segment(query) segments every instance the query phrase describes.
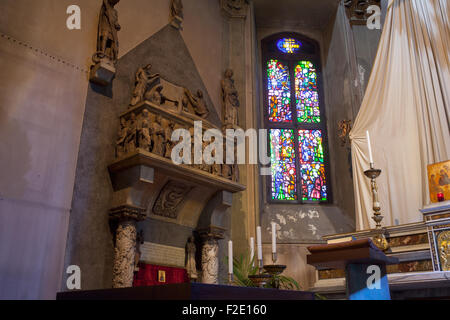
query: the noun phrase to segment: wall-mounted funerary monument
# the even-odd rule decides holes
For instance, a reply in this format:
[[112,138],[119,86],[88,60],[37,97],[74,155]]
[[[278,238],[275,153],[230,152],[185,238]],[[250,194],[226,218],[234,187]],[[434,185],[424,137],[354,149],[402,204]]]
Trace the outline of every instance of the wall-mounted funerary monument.
[[[194,93],[185,88],[167,81],[158,74],[151,74],[151,64],[137,69],[131,101],[127,110],[120,115],[120,123],[116,145],[116,160],[108,167],[114,191],[112,208],[110,212],[110,219],[117,224],[115,236],[115,250],[113,276],[113,287],[131,287],[133,282],[133,273],[136,262],[136,223],[150,216],[154,219],[191,226],[202,243],[201,281],[205,283],[218,283],[219,262],[218,247],[218,240],[223,238],[226,226],[227,210],[232,204],[232,193],[245,190],[245,186],[239,184],[238,164],[208,164],[204,161],[194,164],[177,164],[172,160],[175,146],[181,141],[172,141],[172,134],[178,129],[185,129],[189,134],[192,156],[194,156],[194,142],[196,138],[195,121],[201,121],[202,127],[201,136],[207,129],[215,129],[220,133],[221,129],[205,119],[210,112],[203,98],[201,89]],[[210,145],[201,138],[202,152]]]

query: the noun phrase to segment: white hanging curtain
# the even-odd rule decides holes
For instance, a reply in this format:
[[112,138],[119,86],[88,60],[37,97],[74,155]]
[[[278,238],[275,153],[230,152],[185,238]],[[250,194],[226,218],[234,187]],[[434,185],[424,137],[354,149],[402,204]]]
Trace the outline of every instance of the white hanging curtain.
[[369,168],[368,147],[365,133],[367,129],[370,133],[375,167],[382,170],[382,174],[377,180],[384,226],[411,223],[423,220],[419,209],[429,202],[429,197],[426,166],[429,164],[450,159],[450,33],[449,28],[450,0],[390,0],[386,19],[377,54],[363,102],[350,135],[352,143],[352,155],[356,208],[356,225],[358,230],[374,228],[370,182],[363,172]]

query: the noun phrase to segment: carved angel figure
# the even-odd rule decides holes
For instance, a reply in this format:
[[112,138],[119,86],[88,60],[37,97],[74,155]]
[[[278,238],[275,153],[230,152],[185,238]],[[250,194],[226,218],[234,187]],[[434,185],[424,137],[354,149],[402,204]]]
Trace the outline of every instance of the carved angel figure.
[[118,22],[118,14],[114,6],[121,0],[103,0],[99,18],[98,32],[97,47],[97,52],[94,54],[93,61],[97,63],[103,58],[107,58],[110,62],[115,63],[118,58],[118,50],[119,46],[117,33],[121,28]]

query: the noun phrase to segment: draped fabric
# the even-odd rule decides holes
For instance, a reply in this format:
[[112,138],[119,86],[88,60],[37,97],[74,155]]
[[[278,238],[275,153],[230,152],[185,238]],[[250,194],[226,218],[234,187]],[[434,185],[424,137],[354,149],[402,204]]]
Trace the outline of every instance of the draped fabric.
[[[143,263],[139,263],[139,271],[136,273],[134,278],[133,287],[146,286],[161,285],[179,283],[185,283],[189,282],[187,272],[184,268],[180,268],[161,266]],[[159,271],[165,271],[165,282],[158,281],[164,279],[158,279],[158,275]]]
[[368,146],[365,134],[369,130],[375,166],[383,171],[377,181],[384,226],[389,226],[417,222],[423,219],[419,209],[429,202],[429,197],[426,166],[429,164],[450,159],[450,33],[449,28],[450,0],[390,0],[386,19],[377,54],[362,105],[350,134],[352,145],[352,156],[356,211],[356,224],[358,230],[374,228],[370,182],[363,172],[369,168]]

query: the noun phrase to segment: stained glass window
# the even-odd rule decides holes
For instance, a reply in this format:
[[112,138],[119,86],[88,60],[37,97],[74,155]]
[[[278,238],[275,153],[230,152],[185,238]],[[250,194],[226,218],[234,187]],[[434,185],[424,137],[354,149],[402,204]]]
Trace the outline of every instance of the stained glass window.
[[291,100],[289,68],[279,61],[274,59],[270,59],[267,64],[267,88],[269,108],[269,121],[276,122],[288,122],[292,121]]
[[272,199],[277,200],[297,200],[296,172],[295,161],[294,130],[290,129],[271,129],[270,133],[271,149],[270,147],[271,155],[272,189]]
[[286,53],[290,53],[290,54],[298,52],[301,46],[300,40],[299,42],[298,40],[291,38],[283,38],[279,40],[278,39],[277,46],[278,48],[281,52]]
[[327,201],[327,190],[325,172],[322,139],[322,130],[305,130],[301,129],[298,131],[299,143],[299,147],[301,168],[302,200],[313,201]]
[[299,61],[295,68],[295,86],[296,108],[298,122],[305,123],[320,123],[321,119],[320,118],[319,99],[317,87],[317,72],[312,62],[308,61]]
[[326,124],[321,118],[323,110],[321,110],[319,72],[320,51],[317,43],[300,36],[298,40],[293,33],[270,36],[262,41],[264,68],[264,96],[265,124],[269,131],[269,146],[271,161],[271,173],[268,194],[270,201],[276,202],[289,201],[297,203],[317,203],[330,201],[330,192],[327,179],[327,162],[324,142],[326,135]]

